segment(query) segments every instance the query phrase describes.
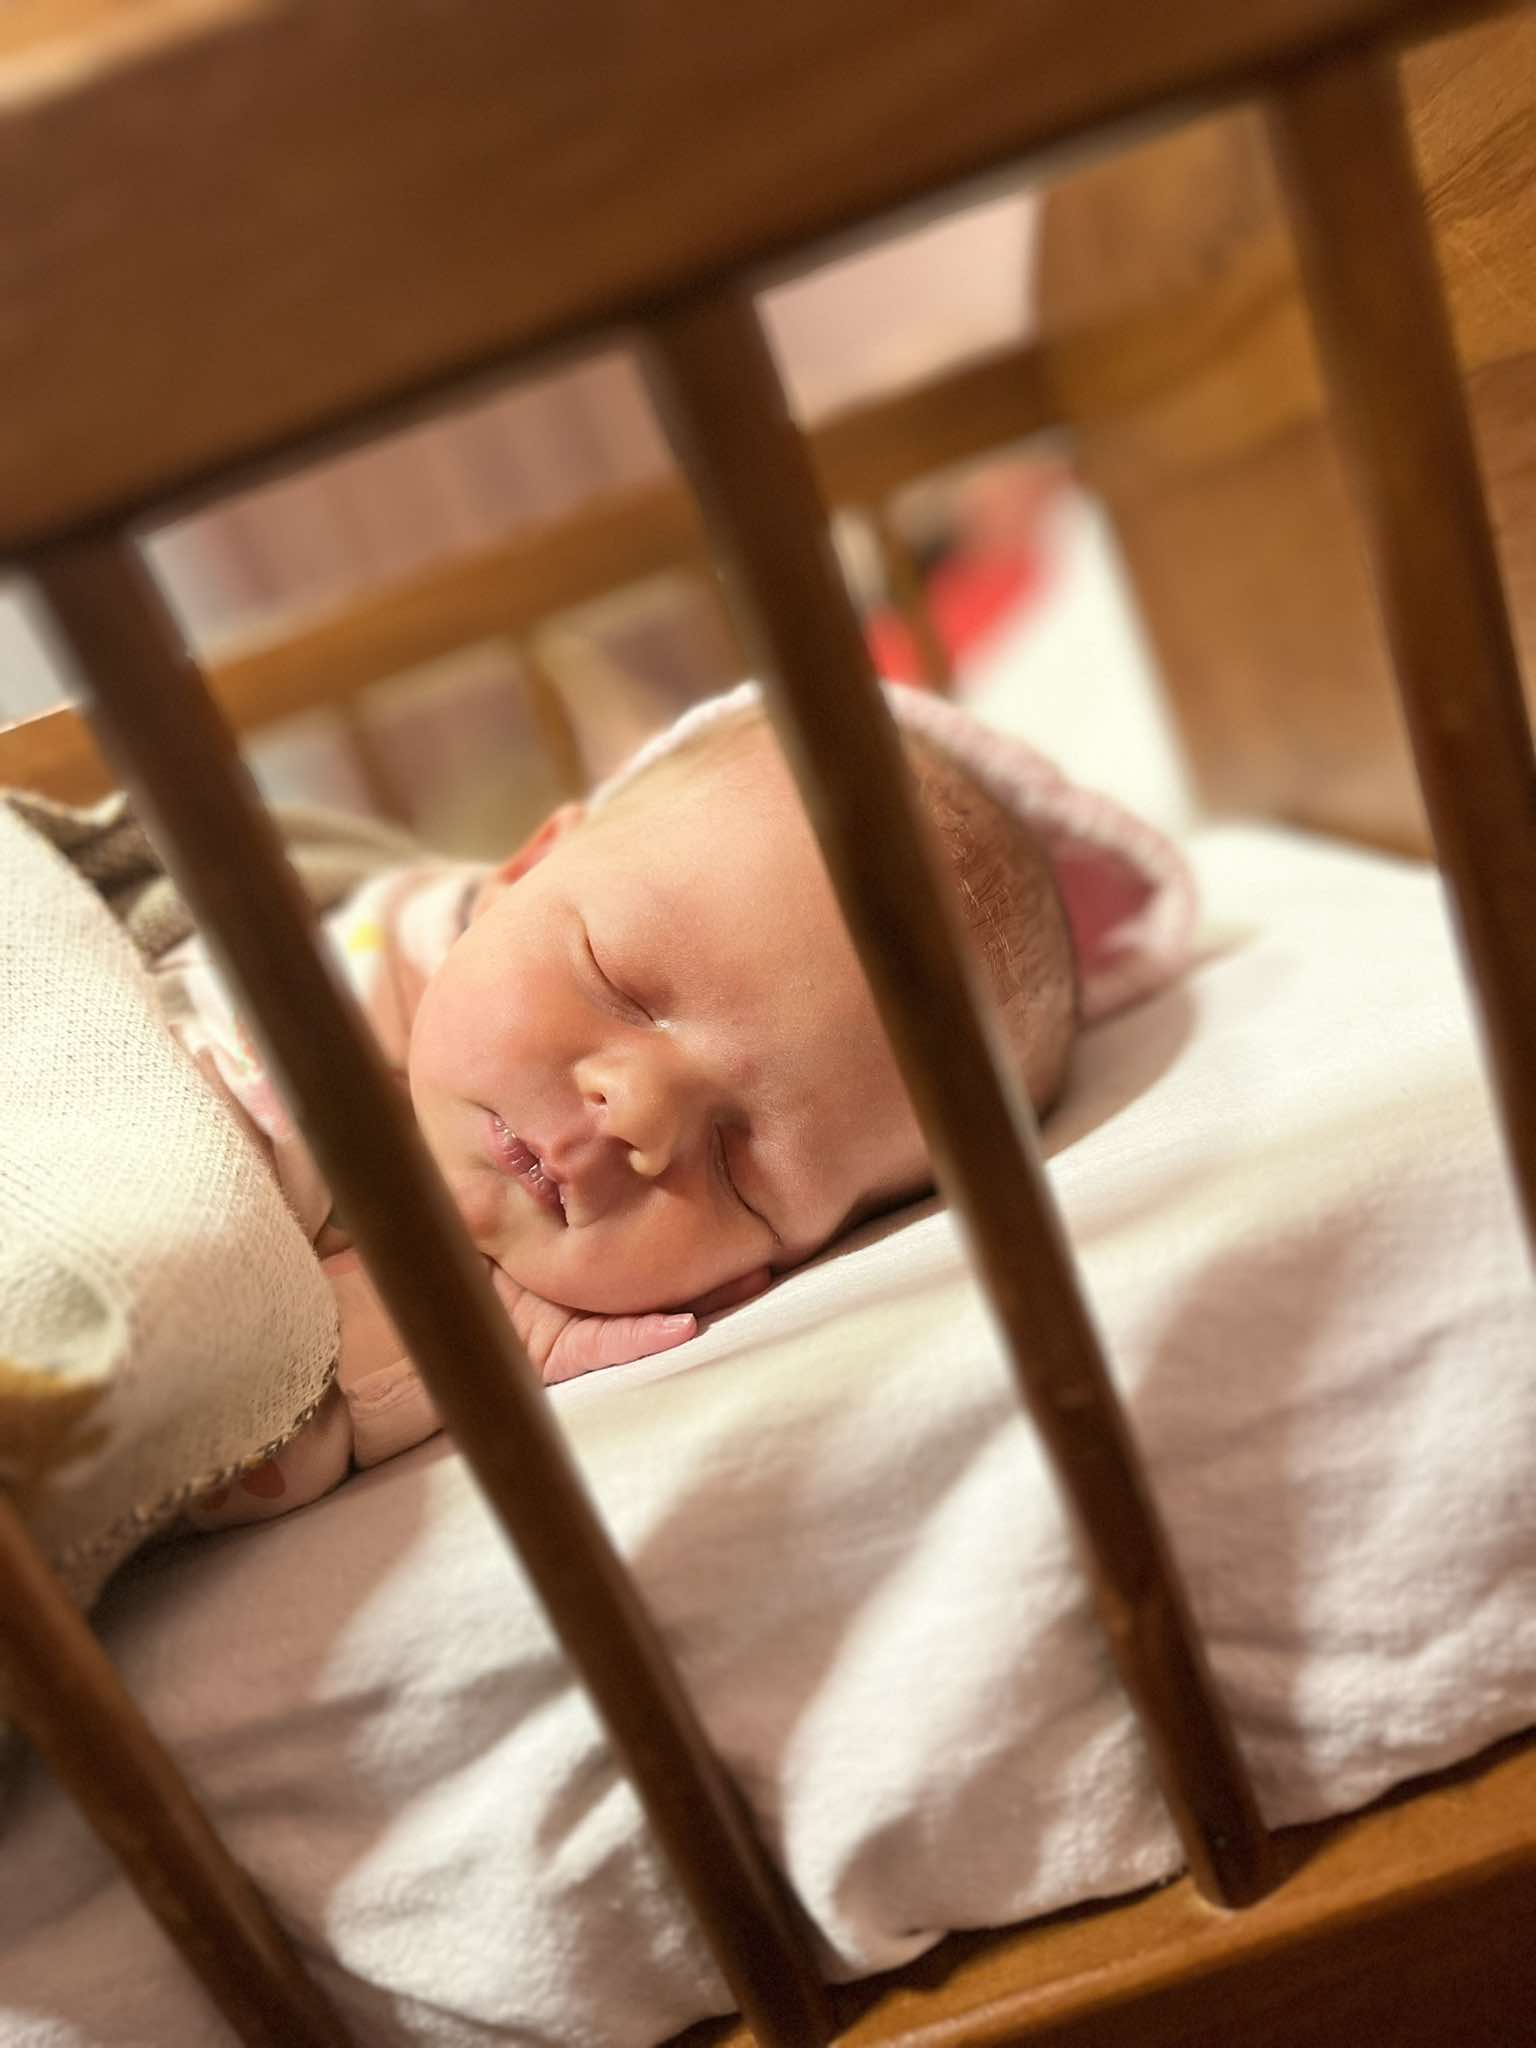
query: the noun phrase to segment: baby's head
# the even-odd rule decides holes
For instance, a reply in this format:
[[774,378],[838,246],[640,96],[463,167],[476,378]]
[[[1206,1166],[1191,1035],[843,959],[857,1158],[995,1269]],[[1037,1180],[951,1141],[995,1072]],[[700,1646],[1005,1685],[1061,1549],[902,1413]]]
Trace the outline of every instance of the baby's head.
[[[408,1072],[416,1115],[476,1243],[522,1285],[569,1307],[613,1313],[689,1305],[746,1276],[796,1265],[857,1221],[922,1192],[931,1180],[923,1143],[790,776],[762,713],[748,709],[659,756],[593,808],[563,807],[484,887],[469,926],[426,987],[414,1025]],[[1033,1102],[1043,1111],[1061,1086],[1077,1016],[1073,952],[1049,863],[1031,831],[930,742],[905,734],[909,763],[958,885],[966,923]]]

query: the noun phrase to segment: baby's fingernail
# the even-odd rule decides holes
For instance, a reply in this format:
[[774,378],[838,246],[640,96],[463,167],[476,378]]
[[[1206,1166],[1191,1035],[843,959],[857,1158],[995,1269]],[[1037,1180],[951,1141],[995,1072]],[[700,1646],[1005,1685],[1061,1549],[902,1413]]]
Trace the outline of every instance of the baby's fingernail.
[[695,1324],[695,1316],[691,1313],[681,1313],[663,1316],[662,1327],[670,1331],[679,1330],[691,1330]]

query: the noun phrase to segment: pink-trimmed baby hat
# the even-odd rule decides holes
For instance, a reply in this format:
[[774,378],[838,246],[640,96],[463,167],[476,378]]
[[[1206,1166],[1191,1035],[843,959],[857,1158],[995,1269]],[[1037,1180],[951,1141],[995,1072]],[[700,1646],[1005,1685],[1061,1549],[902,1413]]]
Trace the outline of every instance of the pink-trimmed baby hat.
[[[1030,746],[981,722],[947,699],[913,687],[884,683],[885,698],[898,723],[950,756],[987,794],[1029,824],[1051,859],[1077,954],[1084,1023],[1096,1022],[1157,991],[1182,972],[1190,956],[1196,913],[1193,876],[1181,852],[1163,834],[1102,793],[1079,787]],[[590,796],[597,807],[653,762],[706,730],[758,705],[762,695],[756,682],[747,682],[692,707],[648,741]]]

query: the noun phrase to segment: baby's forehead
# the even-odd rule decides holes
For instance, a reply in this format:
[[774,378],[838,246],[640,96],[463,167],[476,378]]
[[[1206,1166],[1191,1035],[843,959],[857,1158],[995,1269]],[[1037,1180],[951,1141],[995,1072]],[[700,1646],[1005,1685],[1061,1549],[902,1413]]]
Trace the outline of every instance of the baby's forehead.
[[615,791],[589,815],[600,840],[656,884],[692,890],[703,898],[733,882],[748,890],[761,889],[764,909],[783,908],[782,879],[788,875],[829,889],[811,827],[794,782],[769,733],[755,727],[742,734],[731,733],[683,748],[676,759],[666,755]]
[[595,793],[593,804],[596,815],[638,805],[657,809],[675,800],[680,787],[705,792],[745,793],[757,782],[761,793],[792,788],[792,779],[770,725],[762,714],[749,711],[681,739],[655,754],[647,746]]
[[591,841],[588,874],[597,897],[619,908],[623,939],[634,963],[644,959],[665,979],[688,985],[700,973],[742,998],[819,997],[814,1013],[817,1034],[846,1022],[848,984],[857,974],[854,952],[808,824],[793,792],[689,783],[687,795],[659,786],[639,788],[607,827],[600,816]]

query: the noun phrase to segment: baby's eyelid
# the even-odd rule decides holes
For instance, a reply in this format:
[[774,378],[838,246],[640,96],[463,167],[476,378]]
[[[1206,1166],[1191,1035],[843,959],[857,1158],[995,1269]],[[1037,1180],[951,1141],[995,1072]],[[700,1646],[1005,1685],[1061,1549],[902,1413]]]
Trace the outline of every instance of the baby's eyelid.
[[734,1197],[743,1209],[767,1228],[777,1244],[782,1242],[779,1234],[767,1217],[746,1200],[739,1187],[731,1170],[723,1126],[715,1124],[715,1148],[721,1174]]
[[654,1021],[646,1007],[627,989],[623,987],[605,970],[594,949],[589,932],[582,926],[583,942],[589,962],[598,979],[617,1001],[650,1021]]

